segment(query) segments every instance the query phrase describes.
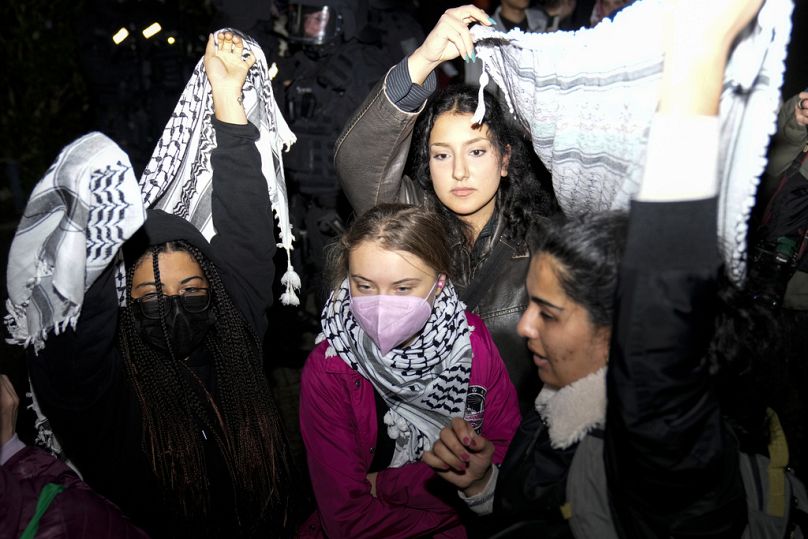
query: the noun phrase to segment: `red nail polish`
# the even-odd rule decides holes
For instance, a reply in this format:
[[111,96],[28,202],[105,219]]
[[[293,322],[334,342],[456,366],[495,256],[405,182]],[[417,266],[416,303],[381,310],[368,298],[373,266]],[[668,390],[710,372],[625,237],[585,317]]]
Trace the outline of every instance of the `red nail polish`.
[[469,445],[469,441],[470,441],[468,437],[464,437],[463,440],[463,444],[465,445]]

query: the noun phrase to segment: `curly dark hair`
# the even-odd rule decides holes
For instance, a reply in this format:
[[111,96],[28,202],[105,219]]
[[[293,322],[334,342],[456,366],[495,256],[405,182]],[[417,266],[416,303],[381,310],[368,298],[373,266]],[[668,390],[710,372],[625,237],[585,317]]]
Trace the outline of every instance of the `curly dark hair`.
[[592,323],[599,327],[611,327],[613,323],[614,301],[620,265],[625,249],[628,226],[628,215],[620,210],[570,217],[559,216],[537,224],[531,230],[529,237],[529,246],[532,257],[551,255],[559,264],[557,276],[566,295],[585,308]]
[[[178,504],[177,510],[192,524],[202,526],[208,513],[223,509],[210,507],[211,496],[200,427],[218,447],[232,483],[238,522],[245,527],[271,526],[275,535],[286,535],[283,529],[288,523],[290,482],[293,477],[291,460],[280,417],[263,371],[261,342],[243,319],[227,293],[215,265],[197,248],[183,241],[175,241],[150,248],[127,272],[127,297],[131,298],[133,275],[139,264],[152,263],[163,329],[169,348],[168,358],[146,343],[139,332],[132,305],[122,308],[118,327],[119,343],[130,382],[141,409],[144,432],[143,449],[153,470],[165,489]],[[158,259],[160,252],[187,252],[197,261],[208,281],[215,321],[205,338],[204,345],[210,356],[216,391],[212,394],[185,361],[173,357],[164,317],[166,306],[160,282]]]
[[785,357],[782,330],[768,309],[756,302],[748,291],[733,284],[723,271],[717,285],[716,317],[714,333],[707,355],[710,371],[714,376],[714,384],[723,412],[739,441],[742,451],[765,453],[769,440],[769,418],[766,408],[777,401],[777,393],[788,386],[787,371],[780,362],[780,358]]
[[[508,122],[496,98],[485,91],[484,98],[486,110],[482,123],[487,127],[493,144],[501,158],[510,148],[510,158],[507,176],[503,178],[497,193],[496,208],[505,218],[504,237],[523,245],[530,226],[537,215],[549,215],[555,212],[557,206],[552,192],[543,186],[532,171],[531,151],[526,144],[524,131]],[[430,158],[429,136],[438,117],[443,113],[464,114],[473,114],[477,106],[479,89],[468,85],[454,85],[436,93],[427,104],[416,125],[413,138],[416,143],[413,149],[411,164],[414,176],[424,191],[426,206],[452,218],[458,225],[450,239],[456,241],[469,237],[467,230],[456,216],[439,201],[433,188],[429,167]]]

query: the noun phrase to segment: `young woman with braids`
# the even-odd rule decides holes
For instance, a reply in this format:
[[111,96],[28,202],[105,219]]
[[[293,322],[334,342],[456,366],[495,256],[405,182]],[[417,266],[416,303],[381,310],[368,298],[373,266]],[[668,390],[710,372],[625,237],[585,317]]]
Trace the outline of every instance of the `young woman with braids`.
[[[478,88],[455,86],[440,92],[426,101],[437,85],[434,70],[442,61],[457,58],[461,49],[453,42],[465,31],[469,56],[473,48],[466,24],[475,21],[492,25],[486,13],[472,5],[448,10],[418,49],[389,71],[385,79],[375,87],[337,140],[335,162],[342,186],[357,215],[382,202],[400,202],[423,205],[450,217],[448,230],[455,280],[460,298],[485,321],[506,364],[523,412],[529,409],[539,387],[528,352],[513,328],[528,302],[523,283],[529,260],[525,237],[530,220],[551,213],[554,203],[551,192],[542,189],[540,182],[530,173],[527,150],[519,129],[509,124],[495,98],[485,93],[486,114],[482,123],[474,126],[471,120],[478,101]],[[404,172],[412,147],[413,178]]]
[[481,318],[465,311],[450,280],[451,263],[444,222],[437,214],[412,205],[384,204],[369,210],[352,225],[337,244],[331,264],[334,289],[322,313],[322,335],[306,361],[301,380],[300,421],[318,511],[301,531],[308,536],[338,538],[466,537],[457,508],[459,499],[419,458],[436,440],[441,427],[453,417],[463,418],[492,441],[490,458],[500,463],[519,420],[515,391],[506,374],[505,367]]
[[239,97],[248,71],[255,59],[242,60],[243,41],[229,33],[220,33],[217,44],[211,35],[204,61],[213,94],[217,146],[211,157],[213,172],[212,214],[218,232],[210,243],[185,219],[151,209],[143,226],[125,245],[127,307],[118,308],[111,266],[88,291],[77,328],[50,337],[43,352],[30,356],[29,369],[40,403],[65,449],[91,486],[111,500],[153,537],[199,537],[284,536],[289,525],[291,469],[281,423],[263,372],[261,341],[268,326],[264,314],[272,298],[273,219],[257,146],[258,130],[248,122]]

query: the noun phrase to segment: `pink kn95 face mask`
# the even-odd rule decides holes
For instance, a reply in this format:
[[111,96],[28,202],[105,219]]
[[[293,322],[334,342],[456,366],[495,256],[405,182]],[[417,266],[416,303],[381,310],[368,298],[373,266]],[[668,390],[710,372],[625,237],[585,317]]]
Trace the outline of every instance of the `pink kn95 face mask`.
[[[417,296],[399,296],[383,295],[361,296],[355,297],[351,295],[351,308],[354,316],[362,328],[376,344],[383,356],[390,352],[394,348],[414,335],[423,328],[430,316],[432,309],[431,304],[424,298]],[[440,280],[437,280],[427,295],[427,299],[431,295]]]

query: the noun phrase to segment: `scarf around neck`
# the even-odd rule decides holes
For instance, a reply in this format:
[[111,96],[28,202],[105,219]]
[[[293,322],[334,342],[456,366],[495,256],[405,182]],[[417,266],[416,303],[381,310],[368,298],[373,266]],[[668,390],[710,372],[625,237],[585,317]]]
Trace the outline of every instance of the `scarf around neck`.
[[[664,61],[663,43],[666,0],[640,0],[620,11],[612,21],[604,20],[595,29],[527,35],[516,29],[506,34],[480,25],[471,28],[476,50],[485,67],[480,79],[481,93],[474,121],[480,122],[486,114],[481,91],[491,77],[501,90],[513,114],[530,133],[534,149],[552,175],[554,191],[564,214],[575,215],[599,211],[627,209],[633,195],[637,194],[644,171],[649,129],[657,108]],[[720,104],[721,136],[719,211],[718,222],[719,246],[730,276],[737,284],[745,279],[747,224],[755,199],[759,177],[765,167],[767,145],[776,125],[787,45],[791,35],[792,0],[766,0],[759,13],[737,39],[726,66]]]
[[391,467],[398,467],[418,460],[425,449],[429,449],[440,433],[453,417],[463,417],[470,378],[472,356],[470,333],[474,328],[468,325],[464,311],[465,305],[460,301],[452,284],[448,282],[435,300],[430,317],[413,342],[405,348],[396,348],[383,357],[377,346],[363,330],[352,314],[347,278],[337,290],[332,293],[324,308],[321,319],[322,331],[316,342],[327,340],[329,344],[326,356],[338,356],[371,383],[390,409],[384,416],[388,436],[395,441],[395,450]]

